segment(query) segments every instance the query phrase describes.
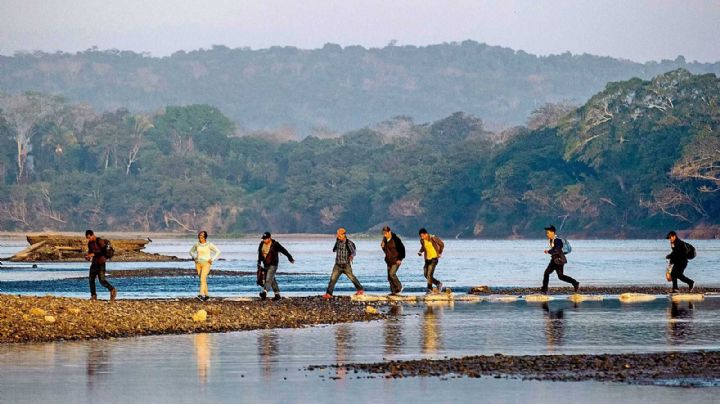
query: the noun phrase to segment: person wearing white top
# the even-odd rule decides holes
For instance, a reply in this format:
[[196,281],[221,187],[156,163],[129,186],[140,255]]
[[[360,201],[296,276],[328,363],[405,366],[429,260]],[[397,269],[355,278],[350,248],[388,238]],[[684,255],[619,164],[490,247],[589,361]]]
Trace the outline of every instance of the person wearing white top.
[[198,242],[194,244],[190,251],[191,256],[195,262],[195,266],[199,277],[200,277],[200,294],[196,297],[200,300],[205,301],[209,299],[208,292],[207,280],[212,264],[220,255],[220,251],[213,243],[207,242],[207,231],[202,231],[198,233]]

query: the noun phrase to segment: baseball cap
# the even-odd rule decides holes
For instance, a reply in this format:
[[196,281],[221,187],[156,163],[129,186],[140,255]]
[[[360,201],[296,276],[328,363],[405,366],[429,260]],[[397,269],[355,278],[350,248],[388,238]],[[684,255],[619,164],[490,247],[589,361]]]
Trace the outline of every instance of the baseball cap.
[[271,238],[271,234],[270,232],[267,232],[263,233],[263,234],[261,238],[263,240],[269,239]]

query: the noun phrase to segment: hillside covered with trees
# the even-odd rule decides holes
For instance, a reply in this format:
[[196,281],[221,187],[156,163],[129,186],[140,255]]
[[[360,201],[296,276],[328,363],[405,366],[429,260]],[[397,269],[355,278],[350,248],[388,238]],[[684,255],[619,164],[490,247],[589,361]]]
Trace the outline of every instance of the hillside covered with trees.
[[720,64],[687,63],[681,56],[671,61],[640,63],[598,56],[565,54],[540,57],[525,52],[469,41],[420,47],[394,46],[367,49],[359,46],[342,47],[331,44],[312,50],[283,47],[255,50],[216,46],[211,49],[176,53],[169,57],[158,58],[126,51],[93,49],[77,53],[41,53],[0,56],[0,92],[15,94],[32,91],[61,96],[73,103],[88,103],[101,112],[125,108],[134,113],[152,113],[168,105],[208,104],[216,107],[243,131],[288,128],[301,136],[353,130],[398,116],[409,116],[417,122],[431,122],[461,111],[482,118],[488,127],[496,129],[524,123],[530,113],[544,104],[564,102],[580,106],[608,83],[637,77],[647,79],[677,68],[684,68],[694,73],[720,73]]
[[430,123],[418,123],[404,116],[335,137],[310,136],[300,141],[287,141],[265,134],[237,136],[233,121],[212,105],[168,106],[152,114],[133,113],[123,108],[104,113],[51,95],[28,93],[0,96],[0,224],[4,230],[107,230],[193,232],[203,227],[214,233],[297,232],[328,232],[345,225],[352,233],[375,229],[386,223],[409,234],[423,225],[444,236],[495,238],[539,236],[544,225],[564,222],[567,233],[590,237],[659,237],[669,228],[705,230],[708,236],[716,235],[720,219],[720,110],[720,81],[714,74],[694,75],[681,68],[646,81],[639,79],[610,83],[580,108],[551,105],[536,109],[527,124],[497,134],[486,130],[481,119],[461,111]]

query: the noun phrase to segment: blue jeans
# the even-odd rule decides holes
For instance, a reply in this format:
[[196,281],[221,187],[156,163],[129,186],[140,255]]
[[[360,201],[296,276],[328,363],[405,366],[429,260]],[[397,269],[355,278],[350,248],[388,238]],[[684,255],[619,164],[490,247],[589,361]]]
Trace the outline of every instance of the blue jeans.
[[364,289],[358,280],[353,274],[351,264],[335,264],[333,268],[329,284],[327,290],[326,294],[332,295],[335,285],[341,274],[345,274],[351,281],[355,287],[359,291]]
[[265,282],[263,286],[264,291],[268,291],[271,287],[275,294],[279,294],[280,292],[275,276],[278,266],[266,266],[265,269]]

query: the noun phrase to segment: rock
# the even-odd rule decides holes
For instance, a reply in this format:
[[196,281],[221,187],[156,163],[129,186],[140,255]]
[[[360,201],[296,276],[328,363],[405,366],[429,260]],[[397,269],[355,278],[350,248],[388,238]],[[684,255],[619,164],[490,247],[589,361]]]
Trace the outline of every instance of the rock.
[[646,302],[655,300],[656,296],[648,294],[638,293],[623,293],[619,296],[619,300],[624,303]]
[[509,302],[515,302],[518,300],[518,296],[510,295],[499,295],[495,296],[488,297],[488,301],[493,302],[500,302],[504,303]]
[[489,286],[485,285],[480,285],[478,286],[473,286],[468,293],[471,294],[486,294],[490,293],[490,289]]
[[670,299],[674,302],[687,301],[700,301],[704,300],[704,295],[699,293],[677,293],[679,294],[674,294],[670,295]]
[[568,300],[575,302],[592,301],[601,301],[605,298],[601,295],[589,295],[577,294],[573,294],[568,297]]
[[378,312],[378,311],[375,307],[371,306],[366,306],[365,311],[369,314],[377,314]]
[[528,302],[547,302],[552,300],[554,299],[550,296],[542,294],[533,294],[525,296],[525,301]]
[[46,311],[40,308],[34,307],[29,311],[30,315],[37,316],[44,316],[46,315]]
[[205,322],[207,318],[207,313],[205,310],[201,309],[200,308],[192,317],[193,321],[196,322]]
[[476,302],[480,302],[485,300],[485,298],[484,297],[471,294],[467,294],[469,295],[464,295],[456,296],[455,299],[457,301]]
[[412,302],[416,302],[417,300],[417,296],[411,295],[388,295],[387,298],[388,301],[399,301]]
[[387,301],[389,297],[382,295],[372,295],[364,294],[362,295],[352,295],[351,298],[352,301],[369,302]]
[[44,318],[45,322],[50,323],[54,323],[56,322],[56,318],[54,316],[50,315],[45,315]]
[[73,308],[75,307],[68,309],[68,312],[75,315],[80,314],[80,309],[78,308]]
[[439,293],[437,294],[432,294],[423,296],[422,299],[424,301],[450,301],[454,300],[454,295],[451,293]]

